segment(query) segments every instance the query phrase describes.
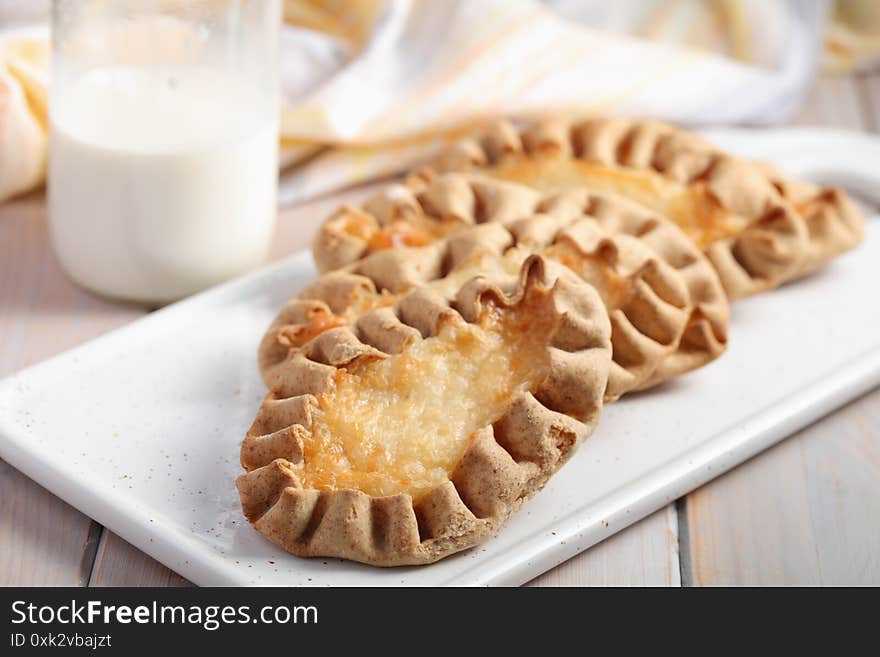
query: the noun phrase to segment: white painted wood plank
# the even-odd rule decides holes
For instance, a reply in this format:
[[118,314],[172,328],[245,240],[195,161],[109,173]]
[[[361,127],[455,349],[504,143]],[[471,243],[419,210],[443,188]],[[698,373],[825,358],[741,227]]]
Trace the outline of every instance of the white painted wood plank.
[[687,499],[688,558],[686,562],[686,582],[698,585],[880,585],[880,398],[880,389],[858,400],[692,494]]
[[677,523],[675,505],[668,506],[531,581],[527,586],[680,586]]
[[147,586],[170,587],[193,586],[190,582],[167,568],[108,530],[105,531],[100,542],[88,586],[97,587],[128,586]]
[[804,471],[810,484],[807,490],[821,583],[847,585],[880,585],[880,388],[823,422],[804,431],[800,441]]
[[[6,375],[123,324],[143,314],[141,310],[115,306],[88,295],[66,280],[51,255],[45,221],[44,201],[40,193],[0,206],[0,336],[0,376]],[[5,463],[0,462],[0,585],[83,585],[87,582],[100,530],[98,525]]]
[[0,586],[83,586],[88,580],[97,542],[100,535],[100,526],[35,483],[4,462],[0,460]]

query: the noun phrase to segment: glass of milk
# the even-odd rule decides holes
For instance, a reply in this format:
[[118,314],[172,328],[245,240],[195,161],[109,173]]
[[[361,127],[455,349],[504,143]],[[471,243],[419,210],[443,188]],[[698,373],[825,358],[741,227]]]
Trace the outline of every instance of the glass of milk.
[[54,0],[52,22],[52,76],[50,96],[49,221],[54,248],[64,269],[76,282],[103,296],[151,304],[167,303],[252,269],[263,261],[273,232],[276,210],[279,98],[277,65],[281,7],[277,0]]

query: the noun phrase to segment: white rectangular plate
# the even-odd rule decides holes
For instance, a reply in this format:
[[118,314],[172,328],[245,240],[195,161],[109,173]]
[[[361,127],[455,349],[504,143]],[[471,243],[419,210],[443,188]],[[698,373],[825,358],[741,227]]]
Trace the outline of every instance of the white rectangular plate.
[[[201,294],[0,382],[0,456],[61,497],[190,580],[200,584],[365,585],[520,584],[670,502],[880,382],[880,222],[871,220],[865,244],[806,280],[735,305],[728,352],[714,364],[653,391],[632,396],[607,408],[596,432],[540,494],[524,507],[495,539],[478,548],[422,568],[376,569],[334,559],[305,560],[288,555],[259,536],[241,517],[233,480],[239,474],[238,445],[264,394],[253,357],[264,328],[283,303],[315,274],[308,254],[301,253],[261,272]],[[753,133],[725,131],[712,134],[725,147],[775,161],[783,170],[852,182],[864,192],[880,189],[878,140],[859,135],[797,131]]]

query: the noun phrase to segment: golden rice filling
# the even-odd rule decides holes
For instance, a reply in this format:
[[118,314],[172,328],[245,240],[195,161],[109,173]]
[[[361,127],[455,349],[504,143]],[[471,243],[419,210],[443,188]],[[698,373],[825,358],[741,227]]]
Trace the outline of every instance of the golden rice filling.
[[326,309],[316,308],[307,315],[307,321],[301,324],[284,326],[279,330],[277,338],[280,344],[287,347],[300,347],[327,330],[351,324],[354,320],[370,311],[378,308],[391,306],[399,300],[399,295],[393,295],[384,290],[377,294],[364,291],[356,296],[343,314],[335,314]]
[[411,217],[405,220],[396,220],[383,227],[376,226],[374,220],[364,213],[350,213],[346,218],[343,227],[345,233],[363,240],[367,243],[367,253],[371,253],[392,248],[415,247],[425,246],[446,235],[457,227],[457,223],[453,221],[441,222],[426,219],[422,217]]
[[500,419],[517,393],[535,390],[548,374],[547,340],[553,325],[546,307],[548,292],[534,289],[527,299],[513,308],[500,308],[491,303],[477,326],[457,318],[446,322],[435,337],[419,341],[406,351],[382,360],[370,360],[339,371],[332,389],[319,396],[310,436],[305,439],[303,485],[320,490],[357,489],[375,497],[406,493],[416,498],[450,478],[455,467],[477,430]]
[[594,287],[599,294],[604,304],[609,311],[620,308],[625,305],[633,290],[630,280],[616,272],[614,266],[598,255],[584,254],[573,244],[567,241],[560,241],[543,250],[542,254],[547,257],[559,262],[575,272],[580,278]]
[[669,179],[654,171],[602,165],[575,159],[554,157],[540,157],[524,159],[509,159],[487,172],[494,177],[532,186],[549,193],[583,186],[596,191],[621,194],[665,216],[679,225],[701,249],[716,241],[735,235],[745,228],[745,222],[725,210],[709,192],[704,183],[685,185]]

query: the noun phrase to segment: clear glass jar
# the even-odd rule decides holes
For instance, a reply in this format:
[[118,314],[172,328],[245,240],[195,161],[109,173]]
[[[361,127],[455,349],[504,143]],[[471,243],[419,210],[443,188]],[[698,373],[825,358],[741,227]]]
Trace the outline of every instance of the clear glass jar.
[[279,0],[54,0],[52,11],[52,78],[50,92],[49,220],[54,248],[65,271],[80,284],[104,296],[148,303],[169,302],[254,268],[263,261],[272,235],[276,213],[279,102],[278,43],[281,15]]

